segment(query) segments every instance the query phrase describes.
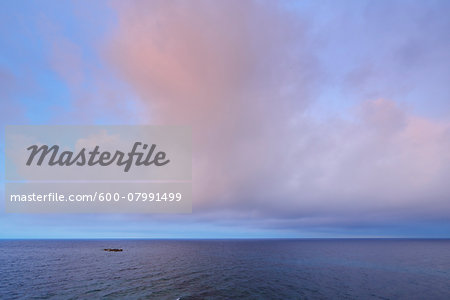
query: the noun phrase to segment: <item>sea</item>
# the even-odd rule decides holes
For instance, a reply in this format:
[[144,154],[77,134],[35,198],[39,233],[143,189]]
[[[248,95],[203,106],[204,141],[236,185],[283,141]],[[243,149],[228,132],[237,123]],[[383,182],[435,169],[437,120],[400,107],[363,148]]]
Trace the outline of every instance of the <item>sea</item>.
[[[172,300],[217,299],[425,299],[450,299],[450,239],[287,239],[239,240],[106,240],[0,240],[0,299],[168,299]],[[105,252],[103,248],[122,248],[123,252]]]

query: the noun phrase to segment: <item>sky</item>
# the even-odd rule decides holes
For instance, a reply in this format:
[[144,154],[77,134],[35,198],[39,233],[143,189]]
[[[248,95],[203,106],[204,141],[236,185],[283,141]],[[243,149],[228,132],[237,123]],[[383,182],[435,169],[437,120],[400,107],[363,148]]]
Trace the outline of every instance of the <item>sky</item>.
[[[47,1],[45,5],[37,1],[4,1],[0,5],[0,126],[19,124],[189,125],[193,129],[193,213],[185,215],[111,215],[105,214],[63,215],[33,215],[0,213],[0,238],[272,238],[385,237],[450,237],[450,36],[449,1],[208,1]],[[2,129],[0,163],[4,165],[4,133]],[[4,173],[0,177],[1,199],[4,203]]]

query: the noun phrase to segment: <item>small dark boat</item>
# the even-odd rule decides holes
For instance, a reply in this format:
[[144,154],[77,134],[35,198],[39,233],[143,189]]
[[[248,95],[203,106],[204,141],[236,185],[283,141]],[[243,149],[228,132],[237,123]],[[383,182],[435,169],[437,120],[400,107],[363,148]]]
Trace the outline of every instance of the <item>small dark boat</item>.
[[114,252],[121,252],[124,250],[120,248],[106,248],[102,250],[105,250],[103,251]]

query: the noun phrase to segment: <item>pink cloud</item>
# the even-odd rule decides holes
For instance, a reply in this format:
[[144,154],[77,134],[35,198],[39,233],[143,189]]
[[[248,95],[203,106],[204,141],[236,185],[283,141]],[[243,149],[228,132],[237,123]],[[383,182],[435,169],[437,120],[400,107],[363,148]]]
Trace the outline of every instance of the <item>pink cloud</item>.
[[[226,195],[235,190],[235,186],[243,183],[258,170],[265,172],[271,167],[266,158],[279,156],[278,150],[266,146],[266,142],[285,131],[291,109],[302,109],[310,100],[309,94],[318,70],[305,35],[305,26],[294,15],[287,13],[275,4],[259,5],[252,2],[230,1],[218,2],[212,5],[207,2],[183,3],[174,4],[162,1],[149,3],[117,4],[119,23],[117,32],[109,46],[112,59],[124,77],[135,89],[148,108],[147,114],[152,116],[149,122],[174,124],[178,123],[191,125],[194,129],[194,143],[199,155],[195,159],[197,184],[202,192],[198,199],[218,198],[217,194]],[[238,165],[247,165],[241,170]],[[204,203],[211,200],[198,200]]]
[[234,215],[258,216],[266,218],[288,216],[305,217],[309,214],[324,217],[337,214],[343,217],[369,214],[390,214],[394,211],[401,211],[404,216],[418,213],[442,215],[442,207],[449,207],[443,200],[450,190],[442,179],[449,176],[450,157],[448,153],[450,125],[413,115],[404,107],[391,100],[381,99],[363,102],[355,108],[352,121],[331,118],[321,122],[306,117],[305,110],[314,100],[321,73],[308,33],[308,27],[301,19],[272,3],[226,1],[213,3],[200,1],[192,3],[150,2],[116,3],[119,25],[107,49],[109,58],[123,77],[137,92],[148,110],[149,123],[188,124],[194,128],[194,211],[203,213],[234,211]]

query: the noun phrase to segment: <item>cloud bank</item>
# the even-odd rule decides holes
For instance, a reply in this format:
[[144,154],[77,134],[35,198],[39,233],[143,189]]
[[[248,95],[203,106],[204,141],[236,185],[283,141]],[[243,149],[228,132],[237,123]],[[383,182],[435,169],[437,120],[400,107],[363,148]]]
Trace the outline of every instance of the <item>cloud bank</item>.
[[[382,73],[375,78],[360,58],[348,59],[347,64],[356,67],[343,72],[344,68],[333,71],[338,62],[331,62],[325,47],[336,42],[333,36],[323,39],[323,32],[314,33],[339,15],[316,24],[285,3],[259,1],[179,2],[154,1],[150,3],[136,2],[115,4],[119,22],[105,52],[121,77],[134,88],[147,109],[148,123],[175,124],[190,124],[194,130],[194,210],[197,216],[219,220],[248,219],[289,224],[293,226],[394,221],[444,219],[450,206],[450,190],[445,180],[450,174],[450,123],[448,119],[438,120],[417,115],[405,102],[404,87],[396,87],[396,69],[391,70],[392,80],[387,88]],[[356,101],[337,100],[347,109],[344,116],[338,114],[318,118],[309,112],[319,107],[322,92],[333,80],[344,90],[354,91],[360,86]],[[371,28],[370,20],[379,17],[380,7],[363,8],[368,16],[368,38],[382,39],[381,33]],[[415,55],[404,48],[389,62],[393,68]],[[387,50],[396,51],[396,46],[387,40],[383,50],[373,60],[381,59]],[[410,31],[392,22],[393,31],[397,34]],[[416,34],[416,42],[429,41],[428,36]],[[362,36],[352,42],[352,48],[365,41]],[[400,99],[383,98],[383,91]],[[347,27],[349,19],[335,25]],[[341,44],[336,53],[347,47]],[[422,52],[421,62],[427,59]],[[414,83],[414,75],[407,78]],[[329,102],[337,101],[330,95]],[[377,92],[363,92],[372,89]]]

